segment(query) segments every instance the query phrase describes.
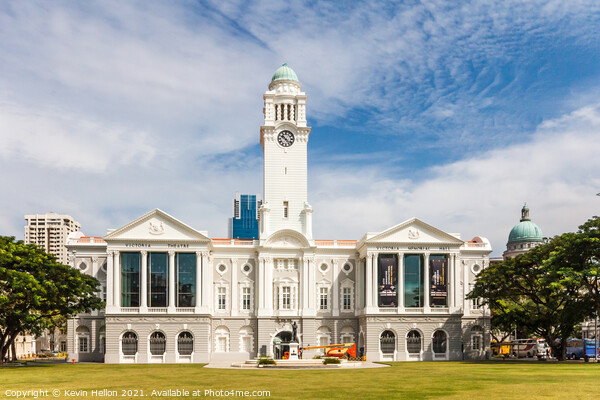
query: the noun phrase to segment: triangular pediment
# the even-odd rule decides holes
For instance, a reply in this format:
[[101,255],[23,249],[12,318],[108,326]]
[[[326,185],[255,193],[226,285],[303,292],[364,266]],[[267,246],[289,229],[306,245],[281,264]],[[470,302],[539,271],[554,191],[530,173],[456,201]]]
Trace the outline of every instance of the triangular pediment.
[[366,243],[400,243],[423,244],[434,244],[441,243],[449,245],[455,245],[460,246],[463,241],[416,218],[413,218],[400,224],[390,228],[369,238]]
[[159,209],[155,209],[150,212],[122,227],[110,233],[103,238],[107,241],[163,241],[167,242],[171,241],[188,242],[211,242],[208,237]]

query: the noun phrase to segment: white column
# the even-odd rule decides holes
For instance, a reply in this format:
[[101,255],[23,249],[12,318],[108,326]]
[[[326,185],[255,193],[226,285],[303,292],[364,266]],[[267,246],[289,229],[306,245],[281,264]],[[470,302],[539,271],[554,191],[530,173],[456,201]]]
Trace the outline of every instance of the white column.
[[107,251],[107,272],[106,287],[107,291],[106,296],[106,311],[107,313],[111,312],[114,305],[114,292],[117,288],[114,287],[114,268],[113,251]]
[[263,257],[259,257],[258,259],[256,275],[256,289],[255,296],[257,299],[258,315],[263,316],[266,314],[265,309],[265,263]]
[[231,260],[231,316],[237,316],[238,312],[238,292],[239,288],[237,275],[238,269],[237,260],[232,258]]
[[273,258],[268,256],[265,260],[265,309],[268,316],[273,315],[273,289],[274,291],[273,284]]
[[373,275],[372,284],[373,285],[372,292],[373,297],[372,302],[373,306],[378,310],[379,306],[378,301],[378,253],[373,253],[372,256],[372,277]]
[[120,251],[113,251],[114,258],[113,262],[114,266],[114,289],[113,293],[114,297],[113,303],[115,307],[120,308],[121,303],[120,296],[121,298],[120,277],[121,272],[120,259]]
[[215,299],[213,294],[214,288],[214,283],[213,279],[214,271],[214,260],[212,254],[208,253],[205,259],[208,262],[202,266],[206,265],[205,283],[205,287],[207,288],[206,292],[206,296],[204,297],[206,302],[207,312],[212,313],[214,310],[215,303]]
[[454,299],[454,279],[455,281],[454,272],[454,254],[448,254],[448,270],[447,291],[447,301],[449,309],[455,308]]
[[359,310],[365,306],[362,303],[362,274],[360,258],[358,256],[355,260],[355,275],[356,279],[355,280],[356,284],[354,293],[355,297],[354,306],[355,304],[355,310]]
[[405,297],[404,294],[404,253],[400,252],[398,254],[398,278],[397,280],[398,298],[397,302],[398,306],[398,313],[405,313],[404,306]]
[[463,289],[462,293],[463,313],[465,315],[470,315],[471,307],[469,306],[469,302],[467,301],[466,296],[468,294],[469,290],[469,279],[468,268],[464,259],[462,264],[463,272]]
[[454,284],[454,301],[455,307],[461,307],[461,304],[459,299],[460,287],[460,270],[459,268],[461,260],[458,254],[455,255],[454,270],[455,281]]
[[175,297],[176,293],[175,270],[176,266],[175,265],[175,251],[172,250],[168,252],[169,256],[169,268],[168,270],[169,274],[168,297],[169,300],[168,303],[169,312],[174,312],[176,307]]
[[333,305],[332,310],[333,316],[339,316],[339,266],[337,260],[333,260],[333,289],[332,287],[333,293],[332,297]]
[[208,252],[205,251],[201,252],[202,264],[201,272],[202,276],[202,286],[200,294],[200,303],[202,310],[202,312],[207,313],[209,312],[209,308],[210,300],[209,293],[208,262]]
[[96,276],[97,272],[98,272],[98,257],[92,257],[92,276]]
[[308,272],[309,278],[308,283],[309,281],[308,295],[309,305],[308,314],[312,316],[316,316],[316,295],[317,297],[316,290],[316,275],[315,260],[313,255],[308,258]]
[[425,253],[424,256],[424,284],[425,288],[424,293],[424,309],[426,313],[431,312],[430,303],[430,293],[431,289],[430,274],[429,257],[430,253]]
[[194,254],[196,254],[196,268],[195,291],[195,312],[197,313],[201,312],[202,300],[202,295],[204,291],[202,287],[202,252],[198,251]]
[[365,297],[366,303],[365,312],[370,313],[373,306],[373,298],[372,293],[373,287],[372,283],[373,279],[372,272],[372,253],[368,252],[365,260],[366,262],[365,268],[366,282],[366,292]]
[[140,312],[146,312],[148,305],[147,299],[148,299],[147,289],[148,285],[148,273],[147,258],[148,252],[144,250],[141,253],[141,264],[140,295]]
[[306,261],[303,256],[298,260],[299,264],[299,283],[298,294],[299,316],[302,316],[304,313],[304,311],[307,307],[307,303],[306,305],[307,299],[306,290],[308,286],[306,281],[307,277],[306,272]]
[[306,237],[310,240],[312,240],[312,215],[313,211],[312,208],[305,207],[304,211],[305,221],[305,233]]

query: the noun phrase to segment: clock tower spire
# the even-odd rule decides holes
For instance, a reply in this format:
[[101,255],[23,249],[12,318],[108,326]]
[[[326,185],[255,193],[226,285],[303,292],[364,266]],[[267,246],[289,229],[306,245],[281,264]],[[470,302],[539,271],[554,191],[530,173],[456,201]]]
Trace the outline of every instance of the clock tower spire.
[[260,209],[260,240],[266,239],[274,233],[281,230],[293,230],[304,235],[308,240],[312,240],[312,207],[308,204],[307,191],[307,147],[310,130],[306,120],[306,95],[302,90],[296,74],[287,64],[283,64],[274,74],[268,89],[264,95],[264,123],[260,129],[260,142],[263,149],[263,204]]

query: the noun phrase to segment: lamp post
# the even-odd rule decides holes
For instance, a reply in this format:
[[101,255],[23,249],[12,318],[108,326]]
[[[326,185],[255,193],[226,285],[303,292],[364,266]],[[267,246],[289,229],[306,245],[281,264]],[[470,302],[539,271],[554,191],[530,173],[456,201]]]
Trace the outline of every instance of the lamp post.
[[[597,309],[594,315],[594,358],[596,362],[600,362],[600,360],[598,360],[598,311]],[[596,196],[600,196],[600,193],[596,193]],[[585,342],[584,345],[585,347]]]

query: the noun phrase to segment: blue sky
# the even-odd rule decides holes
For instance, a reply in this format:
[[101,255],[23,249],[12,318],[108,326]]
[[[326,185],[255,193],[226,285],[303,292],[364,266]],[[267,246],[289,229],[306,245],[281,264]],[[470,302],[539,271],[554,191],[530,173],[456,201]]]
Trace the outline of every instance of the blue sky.
[[225,237],[234,193],[262,193],[262,157],[258,134],[262,116],[262,96],[275,69],[285,61],[296,71],[308,97],[307,115],[312,131],[309,144],[309,199],[314,209],[314,233],[317,238],[359,239],[365,232],[382,230],[414,216],[449,232],[461,232],[465,240],[479,234],[490,238],[496,256],[504,250],[509,230],[517,222],[522,203],[530,205],[532,217],[548,236],[572,230],[600,210],[600,156],[600,5],[595,1],[561,1],[251,2],[203,1],[59,2],[0,2],[0,181],[5,193],[0,198],[0,234],[23,236],[23,214],[53,211],[74,215],[87,235],[100,236],[157,207],[214,237]]

